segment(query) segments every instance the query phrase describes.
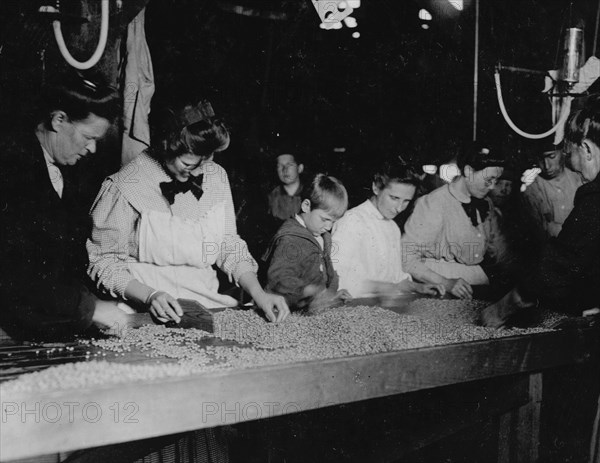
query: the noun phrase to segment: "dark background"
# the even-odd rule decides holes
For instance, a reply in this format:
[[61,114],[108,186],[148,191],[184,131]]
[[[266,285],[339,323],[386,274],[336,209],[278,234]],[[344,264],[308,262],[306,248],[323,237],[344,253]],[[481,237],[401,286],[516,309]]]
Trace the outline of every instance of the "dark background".
[[[418,166],[424,163],[440,163],[452,159],[472,137],[475,0],[465,0],[463,12],[455,10],[446,0],[364,0],[354,14],[359,28],[327,31],[319,28],[320,19],[309,0],[127,0],[119,13],[111,1],[111,24],[108,50],[96,70],[122,88],[126,88],[119,76],[118,53],[123,44],[127,24],[147,2],[146,33],[153,60],[156,88],[152,109],[207,97],[218,115],[226,119],[232,133],[232,147],[216,158],[229,172],[242,228],[275,180],[274,153],[292,143],[310,171],[325,171],[342,179],[349,189],[352,206],[364,199],[370,184],[369,172],[385,157],[399,155]],[[499,114],[492,74],[496,63],[542,70],[559,68],[561,37],[566,27],[585,21],[586,57],[591,54],[598,2],[594,0],[509,0],[497,2],[480,1],[479,97],[477,139],[499,146],[518,169],[529,164],[528,154],[537,146],[513,133]],[[67,68],[57,49],[48,18],[36,13],[41,1],[3,1],[0,11],[0,136],[29,117],[41,85]],[[549,101],[542,93],[542,77],[503,73],[503,89],[509,113],[518,126],[529,132],[543,132],[551,126]],[[99,1],[62,2],[63,27],[74,55],[87,58],[95,48],[99,18]],[[120,167],[118,129],[104,142],[104,154],[91,160],[90,191],[95,192],[101,178]],[[417,11],[424,6],[434,15],[425,31]],[[244,15],[232,12],[233,6],[243,7]],[[346,152],[334,152],[333,147],[344,147]],[[360,32],[360,39],[351,38],[354,31]]]

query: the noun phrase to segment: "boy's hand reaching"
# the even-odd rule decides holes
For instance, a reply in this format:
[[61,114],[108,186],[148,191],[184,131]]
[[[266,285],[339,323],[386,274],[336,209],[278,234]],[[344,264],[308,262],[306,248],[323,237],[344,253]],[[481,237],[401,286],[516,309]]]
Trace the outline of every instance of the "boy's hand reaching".
[[352,299],[351,295],[345,290],[341,290],[336,292],[329,289],[323,289],[315,285],[308,285],[305,289],[303,293],[305,296],[311,298],[309,303],[307,309],[311,314],[315,314],[340,302],[344,302]]
[[436,296],[438,295],[443,296],[446,290],[443,284],[418,283],[407,279],[399,283],[379,282],[372,282],[372,288],[378,299],[380,304],[384,307],[391,307],[395,305],[397,301],[397,299],[408,293],[416,293],[426,295]]
[[336,296],[336,299],[342,302],[346,302],[352,300],[353,298],[351,294],[347,291],[347,290],[343,289],[337,292],[335,298]]
[[265,292],[263,291],[259,297],[255,297],[254,300],[258,307],[263,310],[267,319],[271,322],[283,322],[291,312],[285,300],[282,296]]

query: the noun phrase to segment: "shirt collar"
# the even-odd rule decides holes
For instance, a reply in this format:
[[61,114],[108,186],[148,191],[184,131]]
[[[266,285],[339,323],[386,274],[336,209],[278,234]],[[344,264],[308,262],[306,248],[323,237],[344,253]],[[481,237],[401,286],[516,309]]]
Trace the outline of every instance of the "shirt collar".
[[303,188],[303,186],[302,182],[300,182],[298,187],[294,193],[293,195],[288,195],[287,191],[285,189],[283,184],[279,184],[280,194],[284,196],[297,197],[301,196]]
[[[134,159],[136,162],[147,163],[154,167],[150,171],[153,183],[158,183],[167,181],[173,181],[174,179],[168,172],[166,167],[159,159],[147,152],[146,152]],[[122,172],[126,182],[133,183],[127,178],[138,171],[136,170],[124,169],[118,172]],[[132,168],[137,170],[137,166],[134,166],[132,161]]]
[[450,194],[460,202],[463,203],[471,203],[471,198],[468,193],[465,178],[459,174],[448,186]]
[[55,165],[55,161],[51,156],[49,152],[42,146],[40,145],[42,149],[43,153],[45,159],[47,164]]
[[368,199],[362,204],[366,204],[365,208],[368,214],[378,219],[383,220],[387,220],[380,212],[370,199]]

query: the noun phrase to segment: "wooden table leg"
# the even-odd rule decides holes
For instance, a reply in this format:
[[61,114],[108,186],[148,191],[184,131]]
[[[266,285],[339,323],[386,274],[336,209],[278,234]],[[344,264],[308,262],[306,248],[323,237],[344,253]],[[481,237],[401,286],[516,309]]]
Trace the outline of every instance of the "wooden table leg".
[[516,426],[517,438],[517,461],[530,462],[536,462],[539,458],[540,428],[540,417],[542,397],[542,373],[529,374],[529,403],[517,411],[517,422]]
[[536,462],[539,458],[540,428],[540,417],[542,397],[542,373],[533,373],[528,375],[528,403],[515,410],[505,413],[499,417],[498,428],[498,463],[504,463],[514,462],[523,463]]

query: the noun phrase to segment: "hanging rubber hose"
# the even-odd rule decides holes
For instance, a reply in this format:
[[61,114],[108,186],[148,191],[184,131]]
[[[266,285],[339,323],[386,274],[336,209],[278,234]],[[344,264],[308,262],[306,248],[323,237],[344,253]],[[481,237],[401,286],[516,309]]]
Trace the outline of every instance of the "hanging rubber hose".
[[556,125],[545,133],[539,134],[533,134],[527,133],[518,128],[509,117],[505,106],[503,100],[501,87],[499,70],[497,68],[494,75],[498,102],[503,116],[508,125],[518,134],[526,138],[533,139],[540,139],[545,138],[553,134],[559,127],[565,123],[568,117],[569,113],[567,109],[567,105],[564,105],[561,115]]
[[59,20],[54,20],[53,23],[54,34],[60,51],[68,64],[77,69],[82,70],[90,69],[92,67],[97,64],[104,51],[107,40],[109,17],[109,0],[102,0],[101,7],[101,26],[99,42],[93,55],[87,61],[83,62],[78,61],[72,57],[68,50],[63,37],[61,29],[61,25]]

